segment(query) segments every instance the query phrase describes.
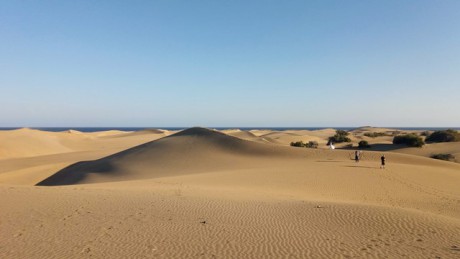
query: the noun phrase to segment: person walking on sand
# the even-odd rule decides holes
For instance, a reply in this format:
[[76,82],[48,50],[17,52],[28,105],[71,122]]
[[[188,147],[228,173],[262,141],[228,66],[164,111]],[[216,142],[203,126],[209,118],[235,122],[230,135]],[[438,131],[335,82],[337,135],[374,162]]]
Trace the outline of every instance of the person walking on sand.
[[358,151],[355,151],[355,162],[359,162],[360,158],[360,151],[356,150]]
[[380,167],[381,169],[385,169],[385,164],[386,160],[385,162],[386,159],[384,153],[381,157],[381,166]]

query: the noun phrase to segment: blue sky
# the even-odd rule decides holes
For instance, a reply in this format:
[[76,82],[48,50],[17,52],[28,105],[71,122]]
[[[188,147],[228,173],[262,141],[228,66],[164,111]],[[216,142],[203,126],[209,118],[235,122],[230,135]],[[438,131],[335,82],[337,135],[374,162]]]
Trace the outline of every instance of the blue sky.
[[163,1],[0,1],[0,127],[15,126],[197,126],[345,126],[460,126],[460,1],[371,1]]

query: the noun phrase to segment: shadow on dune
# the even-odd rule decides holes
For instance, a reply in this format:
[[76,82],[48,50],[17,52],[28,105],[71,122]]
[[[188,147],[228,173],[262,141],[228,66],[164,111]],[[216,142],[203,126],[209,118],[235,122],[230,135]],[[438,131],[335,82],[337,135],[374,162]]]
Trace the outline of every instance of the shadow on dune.
[[330,159],[332,160],[317,160],[316,162],[326,163],[333,162],[342,162],[344,161],[334,160]]
[[356,147],[342,147],[337,149],[344,150],[352,150],[371,151],[391,151],[400,149],[405,148],[407,148],[408,147],[404,145],[390,144],[372,144],[371,147],[372,148],[360,149]]
[[62,169],[56,173],[42,181],[36,184],[36,186],[46,186],[65,185],[69,185],[78,183],[85,179],[88,176],[92,174],[110,174],[116,172],[116,167],[109,163],[105,163],[99,160],[95,160],[93,161],[83,161],[75,163]]
[[349,166],[345,166],[343,167],[358,168],[373,169],[380,168],[378,167],[373,167],[365,166],[361,166],[357,165],[355,166],[347,165]]

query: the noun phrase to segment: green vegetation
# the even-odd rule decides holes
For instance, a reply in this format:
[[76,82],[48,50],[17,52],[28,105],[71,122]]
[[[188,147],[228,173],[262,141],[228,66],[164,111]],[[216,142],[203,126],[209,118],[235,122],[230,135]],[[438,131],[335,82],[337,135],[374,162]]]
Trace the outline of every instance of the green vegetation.
[[426,138],[426,141],[429,142],[455,142],[460,141],[460,134],[458,131],[450,129],[447,130],[437,131],[434,132]]
[[441,153],[439,154],[435,154],[431,155],[431,158],[442,160],[449,161],[455,161],[455,157],[451,154],[445,154]]
[[302,142],[304,141],[299,141],[295,142],[291,142],[290,145],[296,147],[300,147],[313,148],[317,148],[318,146],[318,142],[316,141],[310,141],[307,143]]
[[415,134],[407,134],[403,135],[395,136],[393,140],[393,144],[404,144],[410,147],[422,147],[425,143],[421,137]]
[[349,132],[348,132],[344,130],[336,130],[336,134],[333,136],[329,138],[328,146],[332,140],[333,144],[334,143],[351,142],[351,140],[352,139],[348,138]]
[[367,132],[369,133],[364,133],[364,137],[365,136],[373,138],[384,136],[388,136],[388,134],[384,132],[370,132],[372,133]]
[[302,141],[298,141],[296,142],[291,142],[290,145],[294,147],[305,147],[305,143]]
[[358,143],[358,147],[361,148],[369,148],[371,147],[367,141],[363,140],[362,140]]
[[309,141],[306,145],[307,148],[317,148],[318,146],[318,142],[316,141]]

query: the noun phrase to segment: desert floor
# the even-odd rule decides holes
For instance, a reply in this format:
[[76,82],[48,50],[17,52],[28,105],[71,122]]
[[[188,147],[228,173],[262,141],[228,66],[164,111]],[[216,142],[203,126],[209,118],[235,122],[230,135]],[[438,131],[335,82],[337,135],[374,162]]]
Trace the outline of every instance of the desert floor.
[[[460,159],[460,142],[452,143],[430,144],[422,148],[408,148],[391,144],[393,130],[366,127],[351,131],[352,146],[340,145],[334,151],[326,147],[327,138],[336,132],[332,129],[314,131],[300,130],[281,131],[259,130],[243,131],[238,129],[219,131],[201,128],[193,128],[178,132],[163,130],[150,130],[135,132],[113,131],[86,133],[76,131],[50,132],[28,129],[0,131],[0,258],[7,258],[233,258],[460,258],[460,161],[447,162],[428,158],[435,153],[451,153]],[[359,164],[352,160],[356,145],[361,140],[367,140],[373,147],[364,151]],[[319,149],[290,147],[289,142],[300,141],[318,141]],[[363,136],[370,132],[384,132],[389,135],[373,138]],[[386,169],[379,169],[382,153],[387,157]]]

